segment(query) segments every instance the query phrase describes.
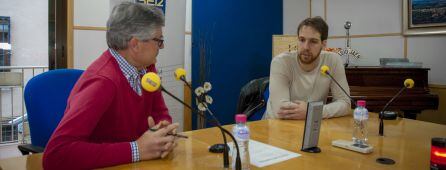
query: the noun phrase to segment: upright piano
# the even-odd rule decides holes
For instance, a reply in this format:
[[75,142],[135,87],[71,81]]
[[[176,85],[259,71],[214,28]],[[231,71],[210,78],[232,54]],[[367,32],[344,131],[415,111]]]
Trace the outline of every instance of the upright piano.
[[429,68],[392,68],[380,67],[346,67],[346,75],[348,83],[350,87],[350,92],[352,97],[355,101],[360,100],[366,100],[366,107],[369,111],[376,112],[381,111],[387,102],[404,86],[403,83],[405,79],[410,78],[414,80],[415,84],[413,88],[405,90],[389,107],[387,110],[392,111],[400,111],[404,112],[404,117],[414,119],[416,119],[417,114],[423,110],[432,109],[436,110],[438,108],[439,100],[438,95],[430,93],[428,82],[428,74]]

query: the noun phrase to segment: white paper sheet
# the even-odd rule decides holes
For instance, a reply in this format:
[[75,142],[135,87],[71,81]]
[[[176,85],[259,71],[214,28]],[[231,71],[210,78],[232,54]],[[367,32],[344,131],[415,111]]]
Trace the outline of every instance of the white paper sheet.
[[[284,161],[293,158],[301,156],[301,154],[296,153],[286,150],[270,145],[253,140],[249,140],[249,146],[250,162],[251,164],[257,167],[263,167]],[[230,148],[230,156],[232,156],[232,151],[236,151],[233,148],[233,142],[228,143],[228,144]]]

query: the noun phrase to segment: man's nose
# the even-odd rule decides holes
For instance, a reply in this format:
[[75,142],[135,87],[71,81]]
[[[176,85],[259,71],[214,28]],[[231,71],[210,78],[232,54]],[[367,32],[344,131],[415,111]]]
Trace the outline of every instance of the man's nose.
[[308,41],[306,41],[301,44],[303,49],[309,49],[309,45]]

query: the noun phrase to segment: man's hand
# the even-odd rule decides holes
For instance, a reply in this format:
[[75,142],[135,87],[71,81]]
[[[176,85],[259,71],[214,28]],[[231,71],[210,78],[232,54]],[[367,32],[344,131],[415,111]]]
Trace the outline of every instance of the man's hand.
[[167,121],[161,121],[156,125],[151,117],[148,118],[149,124],[149,128],[157,129],[155,132],[148,130],[136,141],[137,143],[141,160],[148,160],[152,159],[163,158],[167,156],[173,149],[176,145],[175,137],[171,135],[166,135],[169,133],[175,133],[179,125],[178,123],[171,124]]
[[164,120],[160,121],[156,126],[155,123],[154,119],[150,116],[148,118],[148,125],[150,129],[158,129],[166,127],[171,124],[169,121]]
[[280,119],[293,119],[298,120],[305,119],[306,115],[307,107],[307,102],[296,100],[292,102],[286,101],[288,102],[282,102],[280,109],[277,114]]

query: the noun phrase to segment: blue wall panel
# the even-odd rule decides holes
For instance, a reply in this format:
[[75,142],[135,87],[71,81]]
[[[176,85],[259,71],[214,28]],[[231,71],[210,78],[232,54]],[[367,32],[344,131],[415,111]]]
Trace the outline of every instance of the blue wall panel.
[[[193,88],[202,85],[202,80],[212,82],[213,88],[210,94],[213,98],[215,102],[210,107],[223,124],[229,124],[234,122],[234,116],[240,90],[243,85],[253,79],[269,75],[269,70],[272,52],[272,35],[277,34],[282,34],[282,18],[283,12],[282,0],[223,0],[192,0],[192,82]],[[193,128],[196,129],[196,117],[193,115]],[[200,70],[203,70],[206,76],[200,76]],[[205,58],[199,57],[205,54]],[[200,65],[205,67],[200,69]]]

